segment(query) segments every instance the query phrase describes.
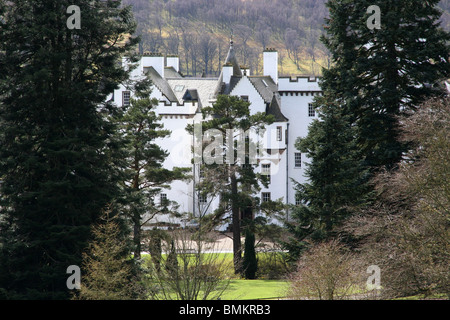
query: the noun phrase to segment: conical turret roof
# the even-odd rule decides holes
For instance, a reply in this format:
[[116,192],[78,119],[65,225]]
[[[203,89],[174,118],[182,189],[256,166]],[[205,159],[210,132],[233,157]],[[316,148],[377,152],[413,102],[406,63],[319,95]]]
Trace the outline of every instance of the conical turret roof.
[[234,43],[232,39],[230,41],[230,46],[224,65],[229,64],[231,64],[233,67],[233,76],[242,76],[242,71],[236,58],[234,47]]

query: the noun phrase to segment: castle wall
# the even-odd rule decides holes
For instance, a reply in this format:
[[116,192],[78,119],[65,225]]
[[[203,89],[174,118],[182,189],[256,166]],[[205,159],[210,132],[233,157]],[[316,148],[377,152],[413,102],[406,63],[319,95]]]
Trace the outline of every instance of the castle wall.
[[[277,60],[276,51],[269,51],[263,56],[269,60],[265,62],[265,69],[264,73],[270,75],[278,85],[278,92],[281,102],[280,109],[284,116],[290,120],[286,122],[277,122],[267,127],[263,139],[266,150],[259,156],[256,171],[260,173],[270,165],[271,179],[267,188],[261,185],[261,190],[259,196],[262,201],[263,193],[270,193],[271,200],[281,199],[295,205],[295,189],[291,178],[301,183],[306,182],[305,171],[309,160],[302,153],[300,164],[296,159],[296,152],[295,143],[298,137],[307,137],[308,127],[314,119],[318,119],[317,114],[311,116],[309,107],[315,96],[322,93],[317,79],[302,77],[292,78],[278,77],[277,70],[273,65],[273,60]],[[170,102],[155,86],[151,96],[159,101],[156,112],[161,118],[164,128],[171,131],[170,136],[155,141],[164,149],[168,151],[169,155],[163,164],[165,168],[184,167],[191,168],[193,175],[199,178],[199,167],[191,162],[192,156],[193,138],[185,129],[188,124],[202,121],[200,110],[201,104],[209,105],[213,102],[210,91],[215,87],[213,79],[189,79],[168,79],[168,83],[173,89],[177,86],[184,84],[182,91],[173,90],[179,101],[186,89],[194,89],[198,91],[201,102],[195,101],[186,101],[182,103]],[[175,181],[166,189],[162,189],[160,193],[165,193],[168,199],[178,202],[180,213],[204,214],[206,209],[210,213],[218,206],[219,198],[210,199],[205,203],[200,205],[194,191],[194,182]],[[266,102],[245,74],[231,91],[230,95],[247,97],[250,104],[251,114],[266,111]],[[137,69],[133,72],[132,77],[137,78],[142,75],[144,68],[151,66],[164,75],[164,57],[158,56],[143,57]],[[118,106],[122,105],[122,93],[125,89],[122,85],[114,94],[114,101]],[[172,220],[167,216],[159,216],[152,222]],[[177,65],[176,59],[167,59],[167,63],[171,65]]]

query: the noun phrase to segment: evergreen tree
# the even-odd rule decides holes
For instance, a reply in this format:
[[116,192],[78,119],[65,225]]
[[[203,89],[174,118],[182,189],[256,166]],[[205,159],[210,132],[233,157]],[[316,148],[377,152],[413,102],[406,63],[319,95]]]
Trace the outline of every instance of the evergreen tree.
[[289,253],[292,260],[296,261],[302,252],[307,246],[307,240],[321,241],[333,236],[333,229],[345,220],[357,206],[363,206],[369,199],[368,171],[364,167],[361,157],[361,151],[355,139],[356,131],[343,107],[333,103],[333,98],[326,95],[317,99],[316,104],[321,106],[319,110],[319,119],[314,121],[309,127],[308,136],[302,139],[298,138],[294,146],[307,156],[310,161],[305,172],[309,182],[302,184],[296,183],[296,198],[301,204],[293,207],[291,215],[292,220],[287,223],[287,229],[295,236],[284,244]]
[[178,273],[179,269],[178,260],[178,254],[177,256],[175,241],[172,239],[170,243],[170,250],[166,260],[165,267],[169,275],[176,277]]
[[121,138],[125,143],[125,147],[127,166],[126,171],[128,175],[124,186],[129,192],[129,198],[127,202],[126,209],[133,225],[134,257],[137,261],[141,256],[142,226],[156,215],[160,213],[169,213],[169,201],[162,203],[155,198],[163,187],[168,187],[168,183],[174,180],[185,178],[185,174],[191,168],[174,168],[170,170],[161,166],[169,154],[156,143],[156,139],[167,137],[172,132],[163,129],[163,125],[160,121],[161,117],[157,116],[154,109],[157,104],[156,99],[150,99],[151,87],[151,82],[147,77],[132,84],[130,88],[134,95],[129,106],[122,107],[116,119],[120,129]]
[[[105,102],[107,97],[117,87],[118,83],[128,78],[128,72],[119,67],[120,57],[125,54],[129,55],[138,40],[130,37],[135,27],[130,8],[122,8],[120,1],[80,0],[76,1],[56,0],[37,1],[19,0],[2,2],[3,13],[0,19],[0,153],[1,198],[0,273],[0,287],[5,298],[24,299],[65,299],[70,297],[66,284],[68,265],[81,265],[83,252],[89,240],[91,227],[97,220],[104,208],[123,195],[118,183],[123,177],[117,168],[123,165],[118,154],[118,141],[114,138],[115,126],[107,117],[112,111],[112,103]],[[69,29],[67,7],[76,4],[81,10],[81,29]]]
[[310,182],[297,186],[297,196],[304,204],[294,209],[293,220],[288,226],[294,236],[286,245],[293,257],[297,257],[305,247],[308,239],[322,240],[333,235],[332,230],[351,214],[351,210],[372,201],[373,190],[369,183],[374,173],[383,169],[394,170],[408,147],[407,143],[399,139],[399,116],[415,110],[423,100],[430,96],[443,94],[442,81],[450,76],[449,52],[448,47],[449,34],[440,29],[438,21],[440,14],[436,6],[439,1],[409,1],[383,0],[376,3],[381,12],[381,29],[369,28],[368,23],[371,13],[366,11],[374,2],[367,0],[355,1],[339,0],[330,0],[326,3],[330,13],[322,40],[332,55],[333,64],[330,69],[324,69],[320,84],[324,92],[323,97],[316,97],[315,103],[320,115],[320,121],[312,123],[307,137],[296,144],[312,161],[306,172]]
[[[260,190],[260,183],[267,184],[267,178],[255,173],[255,164],[250,164],[249,144],[256,143],[246,136],[250,129],[263,129],[267,124],[271,124],[274,120],[273,116],[261,112],[250,115],[249,103],[236,96],[219,95],[216,102],[210,107],[204,107],[202,111],[204,120],[202,124],[202,132],[207,136],[206,130],[216,130],[224,140],[216,141],[217,147],[211,152],[211,156],[219,161],[209,164],[205,162],[202,166],[204,174],[207,178],[205,183],[199,183],[198,188],[208,191],[213,190],[217,191],[220,195],[221,202],[219,208],[215,211],[213,219],[220,221],[226,213],[231,213],[231,220],[233,235],[233,249],[235,274],[240,274],[242,270],[241,215],[245,217],[251,217],[253,212],[259,207],[259,199],[254,194]],[[238,157],[237,148],[238,140],[245,141],[245,160]],[[188,126],[187,131],[194,133],[194,127]],[[210,179],[214,179],[214,185],[211,189]],[[233,132],[233,137],[228,137],[229,131]],[[208,145],[203,151],[207,154]]]
[[438,21],[442,12],[436,7],[440,0],[425,1],[417,0],[387,0],[377,1],[376,5],[380,8],[381,18],[381,29],[369,28],[367,22],[372,14],[366,10],[375,3],[369,0],[354,1],[340,0],[330,0],[327,4],[330,16],[325,27],[326,33],[321,40],[331,53],[334,64],[329,70],[324,69],[321,85],[323,90],[333,94],[340,101],[345,102],[348,112],[357,128],[357,140],[364,154],[366,165],[375,171],[381,168],[393,169],[407,149],[407,145],[398,139],[399,129],[398,116],[417,108],[422,101],[433,95],[442,94],[442,81],[450,77],[449,48],[447,43],[450,39],[450,34],[441,29]]

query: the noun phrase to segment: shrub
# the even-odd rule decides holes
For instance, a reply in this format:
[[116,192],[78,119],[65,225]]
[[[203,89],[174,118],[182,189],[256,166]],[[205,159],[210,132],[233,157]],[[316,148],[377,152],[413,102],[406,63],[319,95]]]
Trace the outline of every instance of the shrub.
[[288,296],[293,299],[308,299],[331,300],[349,298],[356,293],[362,283],[361,272],[362,268],[358,268],[354,255],[346,251],[344,247],[336,241],[332,241],[325,243],[321,243],[315,246],[301,257],[297,264],[297,270],[290,278],[290,287],[288,290]]

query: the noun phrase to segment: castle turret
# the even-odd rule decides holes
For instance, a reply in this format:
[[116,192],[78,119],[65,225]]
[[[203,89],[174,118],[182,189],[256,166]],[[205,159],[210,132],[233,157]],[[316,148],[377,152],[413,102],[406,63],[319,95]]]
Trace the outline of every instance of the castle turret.
[[230,41],[230,47],[223,67],[231,65],[232,67],[232,75],[235,76],[242,76],[242,71],[238,63],[236,58],[233,44],[233,40]]

